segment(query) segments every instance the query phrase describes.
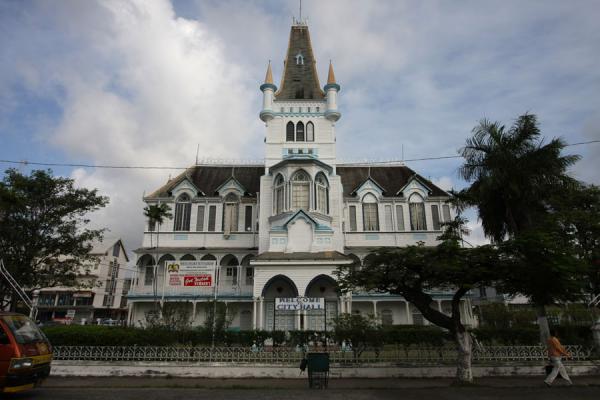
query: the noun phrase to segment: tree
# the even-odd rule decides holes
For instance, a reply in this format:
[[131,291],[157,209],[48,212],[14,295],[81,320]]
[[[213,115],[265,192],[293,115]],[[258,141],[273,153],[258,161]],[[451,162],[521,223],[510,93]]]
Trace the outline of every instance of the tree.
[[[166,217],[167,218],[171,218],[172,216],[170,207],[165,203],[161,203],[159,204],[151,205],[144,207],[144,215],[148,218],[151,229],[150,230],[155,232],[156,238],[156,248],[155,261],[153,271],[153,293],[155,312],[158,312],[159,307],[158,306],[158,264],[160,253],[159,243],[160,233],[160,228]],[[152,238],[152,233],[151,236],[151,247],[153,247]]]
[[600,186],[582,184],[569,188],[565,191],[558,193],[550,200],[552,215],[562,229],[563,239],[573,245],[578,256],[587,267],[587,290],[593,297],[600,294]]
[[[22,287],[35,288],[57,286],[77,286],[76,278],[82,265],[95,260],[89,253],[92,247],[91,242],[102,238],[103,229],[91,229],[85,226],[89,223],[88,214],[105,206],[109,202],[107,197],[99,196],[96,189],[75,188],[73,179],[52,176],[52,171],[34,170],[28,177],[15,169],[7,169],[0,185],[0,255],[8,270]],[[7,284],[3,280],[0,284],[0,300],[4,308],[9,300],[14,310],[16,300]]]
[[[464,206],[474,206],[477,210],[485,234],[497,243],[510,239],[514,239],[527,232],[531,232],[523,241],[514,243],[513,250],[524,249],[521,245],[531,240],[540,240],[549,245],[543,235],[535,239],[537,234],[543,232],[542,226],[548,223],[549,207],[549,199],[560,192],[577,185],[576,181],[567,174],[567,168],[575,163],[580,157],[575,155],[560,155],[566,144],[560,139],[556,138],[544,145],[535,115],[524,114],[508,129],[499,123],[483,120],[473,130],[473,136],[466,141],[466,145],[459,151],[465,160],[459,171],[462,178],[471,183],[469,187],[456,194]],[[534,296],[540,285],[535,279],[524,281],[516,270],[505,276],[506,287],[511,287],[511,282],[520,289],[522,294],[531,297],[536,307],[541,338],[543,342],[550,336],[546,315],[545,306],[554,300],[552,292],[545,296]],[[547,260],[543,254],[537,254],[534,248],[526,252],[520,251],[516,257],[533,269],[536,276],[541,279],[552,266],[542,264],[540,260]],[[565,290],[558,290],[557,299]],[[554,285],[553,289],[562,289]],[[545,247],[542,253],[549,248]]]
[[335,340],[340,343],[343,341],[351,345],[354,361],[357,362],[360,356],[369,346],[373,347],[377,350],[383,346],[383,339],[381,326],[377,322],[374,316],[365,317],[358,314],[350,314],[344,313],[334,319],[334,326],[333,335]]
[[[441,243],[434,247],[426,247],[422,244],[398,248],[384,248],[374,251],[362,269],[354,269],[346,267],[340,267],[337,272],[342,290],[350,291],[355,289],[401,295],[418,309],[427,320],[436,325],[449,331],[457,344],[458,355],[457,362],[457,379],[461,382],[472,382],[471,362],[472,354],[472,338],[461,320],[460,302],[472,288],[491,283],[497,278],[497,253],[495,248],[490,245],[467,249],[460,247],[460,232],[464,232],[464,219],[457,217],[451,224],[444,224],[444,234],[439,237]],[[438,310],[430,292],[445,290],[453,292],[450,315]]]

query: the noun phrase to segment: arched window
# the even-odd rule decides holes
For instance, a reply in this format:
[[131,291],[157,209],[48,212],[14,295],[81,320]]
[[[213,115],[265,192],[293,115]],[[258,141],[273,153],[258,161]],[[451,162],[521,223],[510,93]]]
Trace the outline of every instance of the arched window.
[[329,204],[328,191],[328,182],[323,174],[318,174],[315,180],[315,184],[316,190],[315,189],[316,196],[316,200],[315,202],[317,211],[318,211],[324,214],[329,214],[329,209],[328,202]]
[[304,125],[302,122],[298,122],[296,126],[296,141],[301,142],[305,141],[304,129]]
[[190,231],[191,200],[190,197],[184,193],[177,198],[175,207],[174,226],[174,231]]
[[229,193],[224,199],[223,216],[223,229],[224,235],[228,235],[232,232],[238,231],[238,212],[239,200],[237,196],[233,193]]
[[307,173],[303,171],[299,171],[292,177],[292,209],[300,209],[309,210],[310,204],[310,179]]
[[292,123],[291,121],[287,123],[286,128],[286,141],[292,141],[292,143],[295,139],[295,128],[293,122]]
[[363,231],[379,231],[378,206],[377,200],[375,196],[371,194],[367,194],[363,199],[362,210],[363,208]]
[[275,215],[282,213],[285,208],[284,201],[285,197],[284,196],[284,181],[283,177],[280,173],[275,179],[274,188],[274,196],[273,194],[274,202],[274,209]]
[[306,141],[309,142],[313,142],[314,140],[314,125],[312,122],[308,122],[306,125]]
[[426,220],[425,213],[425,208],[423,200],[421,196],[417,194],[413,194],[409,199],[409,208],[410,218],[411,230],[427,230]]

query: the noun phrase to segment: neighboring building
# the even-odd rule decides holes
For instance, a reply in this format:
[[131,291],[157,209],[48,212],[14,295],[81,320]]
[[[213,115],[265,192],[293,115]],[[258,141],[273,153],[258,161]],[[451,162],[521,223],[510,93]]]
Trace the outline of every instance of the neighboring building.
[[128,276],[127,265],[129,261],[122,239],[105,239],[101,242],[94,243],[90,254],[96,258],[96,262],[80,267],[78,280],[82,287],[54,287],[41,289],[38,301],[38,318],[42,321],[59,321],[69,323],[95,323],[99,319],[125,320],[127,315],[127,293],[131,285],[131,280]]
[[[336,157],[336,123],[341,115],[336,101],[340,87],[334,76],[333,65],[329,65],[327,84],[321,89],[308,28],[303,22],[292,25],[280,88],[274,85],[270,63],[263,85],[263,107],[259,117],[265,122],[265,163],[260,165],[195,165],[143,199],[149,205],[165,203],[171,207],[174,217],[159,226],[146,225],[142,247],[137,250],[137,277],[129,297],[130,323],[143,324],[147,314],[153,310],[153,301],[189,301],[195,326],[205,320],[204,304],[215,296],[211,288],[179,288],[165,286],[165,260],[215,260],[219,268],[218,299],[227,303],[233,317],[232,327],[243,329],[291,330],[296,329],[323,330],[330,327],[327,322],[340,313],[377,314],[384,324],[426,324],[418,310],[399,296],[361,293],[343,294],[336,291],[334,270],[341,265],[360,265],[372,249],[384,246],[404,246],[421,242],[434,246],[440,233],[440,224],[453,218],[446,192],[404,165],[339,164]],[[325,311],[275,312],[275,299],[297,297],[324,298]],[[441,311],[450,312],[451,293],[441,292],[432,294]],[[463,319],[468,325],[473,322],[470,304],[467,299],[462,305]],[[158,290],[153,290],[154,266],[158,257]]]

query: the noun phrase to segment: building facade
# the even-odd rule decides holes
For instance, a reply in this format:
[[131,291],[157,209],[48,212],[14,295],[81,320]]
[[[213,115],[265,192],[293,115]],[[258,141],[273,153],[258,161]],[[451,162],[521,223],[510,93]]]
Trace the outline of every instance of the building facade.
[[[263,102],[260,118],[265,124],[265,162],[260,165],[195,165],[145,198],[147,205],[166,203],[172,208],[173,218],[158,226],[146,225],[142,247],[137,250],[137,274],[133,289],[129,296],[129,323],[143,325],[154,301],[169,302],[180,301],[191,310],[194,325],[202,324],[206,316],[205,303],[215,296],[227,304],[231,314],[233,328],[246,329],[291,330],[296,329],[325,330],[331,328],[331,319],[341,313],[377,314],[383,324],[426,324],[418,310],[399,296],[368,293],[339,293],[336,288],[334,271],[340,266],[360,266],[371,250],[385,246],[400,247],[420,242],[435,246],[441,223],[453,218],[453,211],[446,202],[450,195],[404,165],[338,164],[336,156],[336,124],[341,116],[337,99],[340,88],[330,62],[326,84],[321,89],[307,24],[296,22],[292,27],[280,87],[274,84],[270,63],[262,86]],[[170,260],[215,260],[219,270],[218,293],[211,288],[173,288],[166,285],[165,262]],[[307,297],[321,299],[325,310],[283,311],[275,309],[276,298]],[[451,293],[440,292],[433,294],[440,310],[450,312]],[[470,304],[466,300],[463,304],[463,318],[467,324],[472,322]]]
[[50,321],[57,321],[65,323],[97,323],[97,320],[109,319],[126,322],[127,313],[127,294],[131,286],[132,281],[127,271],[127,264],[129,260],[122,239],[105,239],[100,242],[94,243],[90,254],[95,258],[95,262],[81,266],[77,276],[79,287],[51,287],[41,289],[38,299],[38,319],[43,322]]

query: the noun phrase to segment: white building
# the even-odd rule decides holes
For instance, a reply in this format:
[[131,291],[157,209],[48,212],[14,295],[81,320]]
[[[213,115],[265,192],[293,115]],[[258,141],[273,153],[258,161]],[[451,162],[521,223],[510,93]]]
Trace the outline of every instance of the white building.
[[[446,203],[448,194],[404,165],[337,164],[336,155],[336,124],[341,116],[337,99],[340,88],[334,76],[333,65],[329,65],[327,84],[321,90],[308,28],[304,23],[292,25],[280,88],[274,85],[270,63],[262,86],[263,106],[259,116],[266,126],[264,165],[195,165],[145,198],[147,205],[167,203],[175,215],[159,227],[146,225],[142,247],[136,250],[138,273],[135,285],[129,296],[130,322],[143,324],[156,295],[163,301],[189,301],[195,326],[206,319],[203,304],[215,294],[211,288],[173,288],[163,285],[165,260],[216,260],[220,273],[218,299],[226,302],[233,317],[232,327],[243,329],[326,329],[328,320],[340,313],[348,312],[379,315],[383,324],[424,324],[422,315],[401,297],[361,293],[345,294],[336,292],[334,272],[339,265],[360,264],[372,249],[384,246],[406,246],[421,241],[433,246],[440,233],[440,223],[451,218],[452,211]],[[325,298],[325,311],[293,312],[275,312],[275,299],[296,296]],[[451,293],[435,293],[435,298],[441,311],[450,311]],[[153,294],[154,264],[158,257],[158,294]],[[463,315],[466,323],[472,322],[470,303],[464,302]],[[160,248],[154,248],[158,234]]]
[[77,279],[80,287],[51,287],[41,289],[38,301],[38,318],[42,321],[49,321],[53,320],[68,323],[94,322],[98,319],[104,319],[125,320],[127,315],[127,294],[131,285],[131,274],[127,270],[128,257],[122,240],[108,238],[93,244],[90,255],[94,256],[95,261],[80,267]]

